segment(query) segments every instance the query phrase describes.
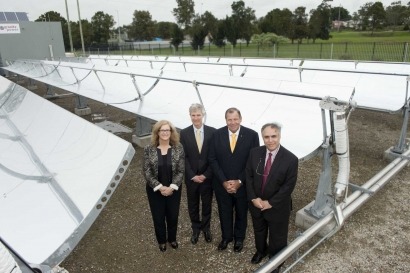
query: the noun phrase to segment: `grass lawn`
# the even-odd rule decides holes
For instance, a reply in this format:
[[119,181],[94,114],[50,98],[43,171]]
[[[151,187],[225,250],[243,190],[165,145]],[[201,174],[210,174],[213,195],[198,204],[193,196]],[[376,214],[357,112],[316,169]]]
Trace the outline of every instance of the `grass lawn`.
[[294,43],[282,43],[278,45],[265,47],[264,48],[252,43],[247,47],[245,43],[239,44],[234,47],[228,43],[225,47],[219,48],[212,44],[206,44],[202,50],[198,51],[194,50],[188,45],[178,51],[174,51],[171,47],[162,49],[156,48],[154,42],[151,50],[139,50],[115,52],[109,54],[143,55],[169,55],[192,56],[211,56],[234,57],[253,57],[276,58],[300,58],[323,59],[373,60],[378,61],[409,62],[410,48],[408,44],[410,41],[410,31],[376,31],[372,34],[371,32],[355,31],[351,31],[331,32],[332,38],[328,40],[316,40],[314,44],[312,41],[303,40],[302,44]]
[[371,32],[367,31],[342,31],[340,32],[331,32],[332,38],[328,40],[317,40],[316,43],[341,43],[350,42],[355,43],[376,42],[410,42],[410,31],[377,31],[372,34]]

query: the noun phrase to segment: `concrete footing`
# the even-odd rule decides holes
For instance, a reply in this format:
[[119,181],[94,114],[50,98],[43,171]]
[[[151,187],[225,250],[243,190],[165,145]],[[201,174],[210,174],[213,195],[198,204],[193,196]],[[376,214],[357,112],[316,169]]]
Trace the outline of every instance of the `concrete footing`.
[[150,144],[151,140],[151,135],[149,135],[141,137],[135,136],[137,135],[132,135],[132,143],[134,143],[138,146],[142,148],[143,148],[147,145]]
[[[308,229],[321,219],[319,219],[314,217],[308,213],[306,212],[313,206],[314,202],[313,200],[312,202],[308,204],[308,205],[301,209],[296,213],[296,217],[295,222],[296,226],[304,230]],[[322,229],[318,234],[318,236],[323,237],[329,233],[330,231],[334,229],[336,225],[337,225],[336,220],[334,220],[331,222]]]
[[29,85],[28,84],[27,89],[33,91],[38,89],[38,86],[36,85]]
[[79,116],[81,116],[90,115],[91,113],[91,109],[88,107],[84,107],[86,108],[76,108],[74,109],[74,113]]
[[[389,161],[390,162],[396,159],[397,158],[402,156],[402,154],[393,152],[394,147],[393,146],[391,147],[385,151],[383,156],[385,160]],[[406,139],[407,141],[408,144],[410,140],[410,139]],[[406,148],[406,149],[407,150],[409,147]]]

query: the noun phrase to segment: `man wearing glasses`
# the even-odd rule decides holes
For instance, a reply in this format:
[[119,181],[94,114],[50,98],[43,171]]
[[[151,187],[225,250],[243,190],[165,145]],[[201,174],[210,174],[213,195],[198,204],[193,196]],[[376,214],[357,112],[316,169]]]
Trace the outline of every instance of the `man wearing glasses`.
[[[268,254],[270,258],[275,255],[287,245],[288,227],[291,208],[291,194],[294,189],[297,180],[298,166],[298,158],[284,147],[280,145],[281,133],[281,126],[276,123],[267,123],[261,128],[262,137],[265,145],[252,149],[246,167],[246,184],[248,199],[251,203],[249,208],[252,218],[255,238],[256,252],[250,261],[256,265]],[[279,272],[280,266],[272,272]]]

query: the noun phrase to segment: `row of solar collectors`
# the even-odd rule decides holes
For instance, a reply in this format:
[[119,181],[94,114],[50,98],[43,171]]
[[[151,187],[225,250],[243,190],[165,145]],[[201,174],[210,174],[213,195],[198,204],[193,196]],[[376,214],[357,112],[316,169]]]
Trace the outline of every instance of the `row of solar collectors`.
[[16,251],[23,259],[31,264],[53,267],[63,261],[73,249],[94,221],[118,185],[134,154],[134,150],[131,144],[40,97],[3,77],[0,77],[0,197],[0,232],[2,239]]
[[[306,158],[323,143],[323,123],[319,101],[321,97],[306,99],[298,96],[297,92],[312,93],[321,93],[322,97],[331,94],[348,100],[354,89],[346,87],[329,88],[329,86],[296,82],[283,82],[275,80],[257,80],[244,78],[174,71],[144,70],[137,68],[110,66],[105,65],[101,66],[86,64],[53,62],[21,63],[16,62],[11,66],[5,69],[63,89],[119,108],[154,120],[166,119],[171,121],[179,128],[183,128],[191,124],[187,113],[190,105],[196,102],[204,104],[207,112],[206,123],[217,128],[225,125],[224,116],[225,110],[230,107],[238,107],[242,112],[244,125],[258,131],[265,122],[277,121],[284,125],[283,132],[283,144],[289,148],[300,158]],[[287,96],[276,94],[271,90],[277,90],[293,96]]]
[[[284,82],[301,82],[313,84],[333,86],[337,89],[337,85],[354,88],[355,92],[352,98],[360,108],[365,108],[382,111],[396,112],[402,108],[408,98],[407,89],[407,78],[410,72],[410,67],[408,63],[391,63],[369,62],[339,61],[309,60],[275,59],[257,59],[189,57],[123,56],[104,56],[92,55],[86,60],[90,64],[141,68],[144,72],[148,69],[172,71],[182,71],[204,74],[213,74],[246,78],[276,80]],[[321,93],[303,93],[303,95],[322,96]],[[339,95],[337,99],[343,99]]]
[[29,21],[27,14],[28,13],[22,12],[0,12],[0,22],[12,22],[25,21]]
[[[171,63],[175,63],[175,69],[180,70],[184,64],[208,64],[231,65],[234,67],[245,67],[254,66],[258,67],[287,68],[317,69],[328,70],[358,71],[401,74],[410,74],[410,67],[409,63],[380,62],[362,61],[338,60],[317,60],[295,59],[283,59],[245,58],[213,57],[172,56],[130,55],[91,55],[86,59],[93,63],[126,66],[142,66],[146,67],[151,62],[154,68],[161,68],[166,62],[168,67]],[[242,73],[243,69],[238,69],[237,73]],[[214,73],[220,73],[218,71]]]

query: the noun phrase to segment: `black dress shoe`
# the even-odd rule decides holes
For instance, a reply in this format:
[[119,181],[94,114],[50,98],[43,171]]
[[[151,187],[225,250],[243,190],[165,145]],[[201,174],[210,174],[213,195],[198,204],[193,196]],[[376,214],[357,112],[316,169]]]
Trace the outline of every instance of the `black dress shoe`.
[[243,248],[243,241],[235,241],[234,248],[234,252],[241,252]]
[[206,230],[204,231],[203,231],[205,239],[205,241],[209,243],[210,242],[212,241],[212,236],[210,230]]
[[191,243],[195,245],[198,241],[199,236],[199,232],[198,231],[194,231],[191,237]]
[[222,240],[219,244],[218,246],[218,250],[225,250],[227,247],[229,243],[230,242],[226,240]]
[[161,252],[165,252],[166,250],[166,244],[159,244],[159,248]]
[[260,263],[262,259],[267,255],[265,253],[264,255],[259,253],[260,252],[256,252],[253,256],[251,260],[252,265],[253,264],[257,264]]
[[175,240],[174,242],[171,242],[170,244],[173,249],[177,249],[178,248],[178,244]]

